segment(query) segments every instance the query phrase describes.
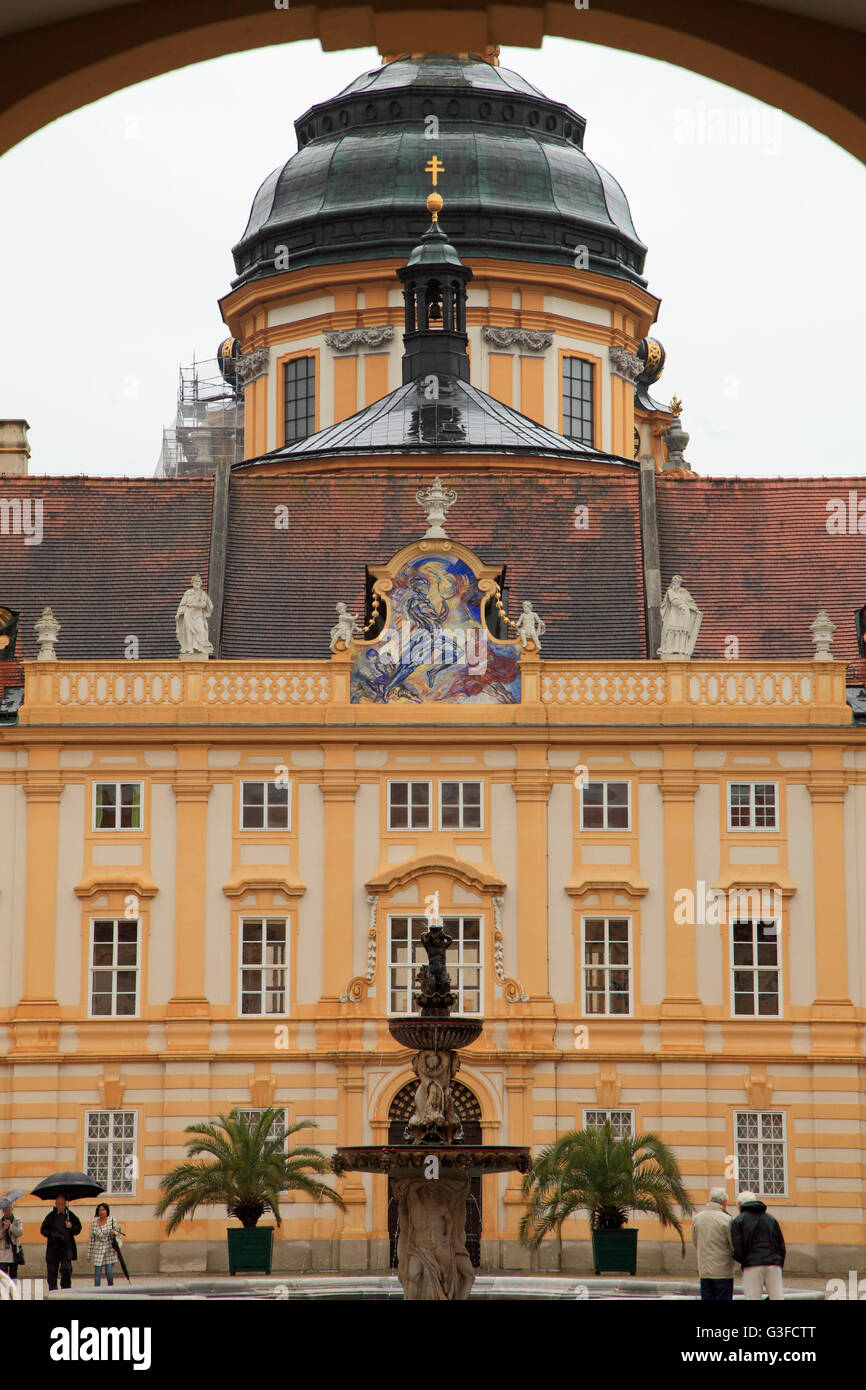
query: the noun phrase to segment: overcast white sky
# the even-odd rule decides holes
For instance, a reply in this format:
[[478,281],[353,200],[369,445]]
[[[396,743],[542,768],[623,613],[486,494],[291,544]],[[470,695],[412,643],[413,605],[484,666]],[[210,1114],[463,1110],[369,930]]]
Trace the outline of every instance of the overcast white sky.
[[[59,120],[0,158],[0,416],[30,421],[31,472],[151,476],[160,452],[162,427],[173,422],[178,364],[212,356],[225,331],[216,304],[235,274],[229,249],[243,231],[255,191],[268,173],[296,150],[293,120],[380,60],[372,49],[325,55],[314,42],[253,51],[186,68],[116,94]],[[669,355],[656,397],[682,397],[692,466],[703,474],[848,474],[863,470],[862,355],[866,299],[862,266],[866,181],[864,166],[809,128],[730,89],[655,60],[564,40],[546,40],[542,50],[503,49],[502,62],[587,117],[586,150],[616,176],[628,194],[637,231],[648,246],[649,288],[663,300],[655,331]]]

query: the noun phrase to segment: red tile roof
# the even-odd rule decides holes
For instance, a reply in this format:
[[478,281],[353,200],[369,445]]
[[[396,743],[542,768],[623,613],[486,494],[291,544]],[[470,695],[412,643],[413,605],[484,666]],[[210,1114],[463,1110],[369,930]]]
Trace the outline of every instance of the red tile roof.
[[[367,471],[338,471],[310,475],[260,478],[235,474],[232,481],[222,654],[231,657],[326,657],[336,601],[342,598],[356,614],[364,611],[365,565],[382,563],[426,530],[425,514],[414,499],[417,489],[431,484],[430,473],[388,472],[373,481]],[[515,618],[522,599],[530,598],[547,624],[544,657],[645,657],[646,651],[638,486],[635,476],[569,476],[559,472],[460,472],[443,460],[441,480],[459,495],[445,522],[448,535],[472,548],[484,562],[506,564],[506,609]],[[589,507],[589,530],[575,530],[575,507]],[[275,507],[288,507],[288,530],[275,529]]]
[[663,589],[677,571],[704,614],[695,656],[708,659],[724,658],[727,638],[738,638],[740,659],[810,659],[815,653],[809,626],[823,607],[837,627],[833,642],[835,658],[851,661],[858,655],[853,612],[866,603],[866,534],[833,535],[828,530],[828,503],[854,492],[866,501],[866,479],[665,479],[663,475],[656,480]]
[[82,477],[0,477],[0,499],[43,501],[42,544],[27,545],[23,536],[0,535],[0,603],[20,612],[18,654],[28,658],[36,657],[37,643],[33,626],[45,605],[50,605],[61,627],[57,650],[59,656],[124,657],[126,637],[137,635],[141,658],[176,657],[174,617],[180,597],[196,570],[207,583],[213,484],[209,479],[173,481]]

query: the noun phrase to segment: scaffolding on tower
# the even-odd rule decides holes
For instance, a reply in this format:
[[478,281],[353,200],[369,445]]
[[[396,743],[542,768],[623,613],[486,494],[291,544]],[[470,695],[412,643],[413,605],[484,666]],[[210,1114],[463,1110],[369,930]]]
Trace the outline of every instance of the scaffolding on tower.
[[220,346],[218,357],[197,361],[194,357],[191,366],[180,367],[175,422],[164,429],[161,452],[154,476],[161,478],[204,477],[214,476],[218,461],[227,460],[230,465],[242,459],[244,444],[244,387],[237,378],[234,368],[237,352],[232,350],[233,339]]

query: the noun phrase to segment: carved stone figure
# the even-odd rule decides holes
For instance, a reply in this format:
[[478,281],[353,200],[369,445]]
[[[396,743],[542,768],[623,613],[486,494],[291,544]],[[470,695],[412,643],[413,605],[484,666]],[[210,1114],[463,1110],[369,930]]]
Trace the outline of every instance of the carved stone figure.
[[263,347],[257,347],[237,361],[235,370],[238,382],[244,386],[264,375],[268,372],[270,357],[268,349]]
[[536,648],[540,649],[541,639],[546,630],[546,626],[542,619],[534,610],[530,601],[522,601],[522,611],[515,624],[515,629],[520,637],[521,645],[524,649],[529,642],[535,643]]
[[213,611],[213,604],[203,587],[201,577],[197,574],[192,577],[191,588],[186,590],[181,600],[176,613],[176,634],[180,649],[180,659],[188,658],[205,659],[213,653],[213,647],[209,639],[208,619]]
[[349,612],[345,603],[338,601],[336,605],[337,621],[330,630],[330,649],[333,651],[337,649],[337,643],[342,642],[347,649],[355,634],[363,632],[363,628],[358,618]]
[[436,1178],[413,1177],[396,1179],[393,1185],[399,1208],[398,1275],[406,1301],[464,1301],[468,1299],[475,1276],[465,1243],[465,1213],[470,1181],[468,1176],[450,1173]]
[[682,583],[681,575],[675,574],[661,604],[662,632],[658,656],[663,660],[688,660],[694,651],[703,615],[689,592]]
[[419,1083],[415,1096],[415,1110],[407,1124],[413,1143],[452,1143],[463,1128],[451,1095],[451,1082],[460,1065],[456,1051],[430,1051],[418,1052],[411,1062]]
[[37,655],[37,661],[52,661],[56,659],[55,647],[61,630],[61,626],[54,616],[50,606],[45,606],[40,617],[33,626],[39,643]]
[[643,364],[638,357],[621,346],[614,345],[609,348],[609,357],[612,373],[634,384],[643,371]]

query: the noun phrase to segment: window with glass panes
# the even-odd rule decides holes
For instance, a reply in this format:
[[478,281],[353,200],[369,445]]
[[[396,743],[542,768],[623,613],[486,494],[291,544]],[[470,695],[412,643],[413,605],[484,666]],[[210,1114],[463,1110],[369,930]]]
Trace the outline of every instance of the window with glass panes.
[[735,920],[732,924],[732,1010],[735,1015],[760,1016],[778,1016],[781,1011],[780,986],[780,926],[777,920]]
[[584,1128],[601,1129],[609,1121],[615,1139],[632,1137],[634,1133],[634,1113],[630,1110],[594,1109],[584,1111]]
[[[287,1152],[288,1143],[286,1133],[288,1126],[286,1109],[276,1109],[269,1132],[268,1137],[282,1140],[282,1152]],[[239,1119],[251,1125],[260,1119],[265,1110],[261,1109],[245,1108],[245,1109],[238,1108],[236,1113]]]
[[253,781],[243,781],[241,785],[241,829],[246,830],[256,829],[275,830],[289,828],[289,791],[288,784],[284,785],[275,782]]
[[594,444],[593,412],[594,364],[578,357],[565,357],[562,362],[562,405],[563,433],[566,437],[575,439],[590,446]]
[[140,924],[138,919],[97,919],[92,922],[91,931],[90,1008],[91,1016],[132,1016],[138,1012],[139,946]]
[[315,359],[311,357],[299,357],[284,364],[285,443],[289,444],[307,437],[315,431]]
[[481,783],[476,781],[442,781],[440,785],[440,829],[480,829],[482,825]]
[[[482,1010],[483,990],[481,943],[482,922],[478,916],[450,916],[441,918],[444,930],[453,940],[446,953],[446,964],[457,1001],[454,1007],[454,1014],[480,1014]],[[421,940],[429,925],[426,917],[393,916],[389,920],[389,1013],[406,1014],[419,1012],[412,996],[413,989],[418,988],[417,969],[428,962]]]
[[753,1191],[757,1196],[786,1196],[786,1162],[783,1112],[758,1112],[734,1112],[735,1137],[736,1180],[739,1190]]
[[583,979],[584,1013],[590,1015],[630,1014],[631,1008],[630,920],[626,918],[594,917],[583,920]]
[[138,782],[96,782],[94,786],[94,830],[140,830],[142,826],[142,784]]
[[240,1011],[242,1015],[278,1015],[287,1013],[287,921],[283,918],[242,918],[241,926]]
[[729,803],[729,829],[777,830],[778,826],[777,815],[777,787],[775,783],[728,783]]
[[136,1166],[136,1113],[132,1111],[88,1111],[85,1115],[85,1142],[84,1171],[102,1186],[104,1193],[110,1195],[134,1194],[135,1190]]
[[594,829],[630,829],[630,783],[620,781],[590,781],[582,784],[581,791],[581,828],[585,830]]
[[426,781],[393,781],[388,783],[388,829],[432,829],[431,806],[431,783]]

